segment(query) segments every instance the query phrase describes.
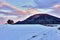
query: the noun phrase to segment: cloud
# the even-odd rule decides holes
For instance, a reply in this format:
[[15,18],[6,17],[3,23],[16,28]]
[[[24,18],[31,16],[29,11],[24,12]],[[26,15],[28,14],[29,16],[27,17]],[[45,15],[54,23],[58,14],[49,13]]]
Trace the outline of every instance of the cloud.
[[51,11],[49,14],[54,16],[60,18],[60,4],[55,4],[55,5],[50,8],[54,11]]
[[[2,21],[2,22],[4,21],[4,24],[8,19],[14,20],[14,22],[15,22],[21,19],[18,16],[15,16],[15,15],[5,15],[5,14],[0,14],[0,18],[3,18],[3,19],[0,19],[0,21]],[[4,20],[3,19],[4,19]],[[2,20],[3,20],[3,21]]]
[[0,21],[0,24],[4,24],[5,21]]
[[60,9],[60,4],[57,4],[53,6],[53,8],[58,9]]
[[19,7],[24,6],[25,8],[29,7],[32,8],[30,7],[41,8],[47,8],[51,7],[51,6],[56,4],[59,3],[60,3],[60,0],[51,0],[53,1],[49,0],[37,0],[39,1],[35,0],[29,0],[31,1],[27,0],[7,0],[9,1],[6,0],[6,2],[7,2],[17,7],[17,8],[21,8]]
[[60,14],[60,4],[55,5],[53,6],[55,13]]
[[[5,12],[9,14],[15,14],[13,15],[17,14],[15,15],[23,14],[21,15],[26,14],[26,11],[22,10],[23,9],[16,8],[16,7],[11,5],[6,2],[4,2],[0,4],[0,9],[1,7],[0,11]],[[7,11],[6,9],[7,7]],[[4,10],[4,8],[5,8],[5,9]]]
[[52,9],[37,9],[39,13],[49,13],[54,10]]
[[8,10],[0,9],[0,12],[12,12],[12,10]]
[[46,14],[54,10],[52,9],[43,9],[39,8],[41,9],[28,9],[27,12],[31,14]]
[[37,5],[38,8],[49,8],[54,5],[56,4],[60,4],[60,0],[51,0],[53,1],[49,0],[37,0],[39,1],[35,0],[34,1]]
[[12,15],[8,15],[0,14],[0,17],[9,18],[19,18],[16,16]]
[[[39,9],[31,10],[30,12],[34,14],[47,14],[60,18],[60,9],[59,8],[55,9],[57,8],[52,8],[50,9]],[[29,17],[29,16],[28,15],[28,17]]]

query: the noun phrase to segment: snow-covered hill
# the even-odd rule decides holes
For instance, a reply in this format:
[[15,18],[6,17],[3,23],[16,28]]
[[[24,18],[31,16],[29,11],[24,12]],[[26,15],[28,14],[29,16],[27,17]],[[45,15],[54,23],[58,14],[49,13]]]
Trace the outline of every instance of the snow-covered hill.
[[10,25],[6,24],[8,25],[0,25],[0,40],[60,40],[60,34],[58,29],[57,28],[59,27],[50,27],[39,25]]

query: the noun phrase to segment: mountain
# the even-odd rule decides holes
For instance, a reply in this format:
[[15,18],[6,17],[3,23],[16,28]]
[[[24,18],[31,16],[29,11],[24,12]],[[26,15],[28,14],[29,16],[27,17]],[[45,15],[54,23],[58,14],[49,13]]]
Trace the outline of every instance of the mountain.
[[34,15],[30,17],[23,21],[19,21],[14,24],[60,24],[60,18],[58,18],[54,16],[47,14],[38,14]]

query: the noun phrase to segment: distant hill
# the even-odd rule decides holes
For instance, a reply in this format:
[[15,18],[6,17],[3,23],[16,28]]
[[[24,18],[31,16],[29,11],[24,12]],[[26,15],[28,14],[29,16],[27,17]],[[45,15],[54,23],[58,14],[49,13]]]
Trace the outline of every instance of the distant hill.
[[14,24],[60,24],[60,18],[58,18],[54,16],[47,14],[38,14],[34,15],[30,17],[23,21],[19,21]]

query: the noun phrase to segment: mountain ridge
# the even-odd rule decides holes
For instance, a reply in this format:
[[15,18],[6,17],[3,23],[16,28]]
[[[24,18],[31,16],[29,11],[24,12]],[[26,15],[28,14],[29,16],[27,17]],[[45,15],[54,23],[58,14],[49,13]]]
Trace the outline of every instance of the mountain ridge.
[[54,16],[47,14],[38,14],[31,16],[25,20],[23,21],[19,21],[14,24],[60,24],[60,18],[58,18]]

